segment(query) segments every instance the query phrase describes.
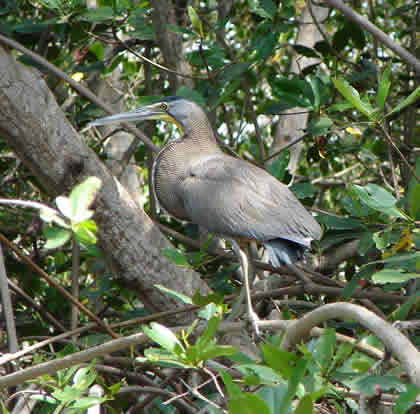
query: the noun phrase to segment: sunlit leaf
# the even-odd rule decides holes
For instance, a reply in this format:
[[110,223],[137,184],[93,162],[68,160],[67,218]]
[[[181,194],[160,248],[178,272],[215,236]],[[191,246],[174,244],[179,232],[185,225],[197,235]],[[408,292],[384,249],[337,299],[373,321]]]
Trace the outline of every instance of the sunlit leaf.
[[228,408],[229,414],[271,414],[270,409],[261,397],[255,394],[242,392],[242,393],[234,395],[229,401],[228,404]]
[[400,111],[406,107],[413,104],[414,103],[420,98],[420,86],[419,86],[406,98],[401,102],[390,112],[385,116],[387,116]]
[[384,269],[373,274],[372,279],[373,282],[382,284],[389,283],[403,283],[409,280],[413,279],[420,278],[420,273],[409,273],[402,269]]
[[66,242],[70,240],[71,236],[71,232],[68,230],[56,227],[49,227],[44,230],[44,234],[47,240],[44,246],[45,249],[54,249],[63,246]]
[[373,113],[373,108],[366,102],[362,101],[359,94],[356,89],[351,86],[346,80],[342,79],[332,79],[335,86],[344,97],[357,109],[370,119]]
[[176,336],[171,330],[160,324],[154,322],[150,324],[150,329],[147,325],[143,325],[143,330],[145,334],[168,351],[173,352],[185,351],[183,346]]

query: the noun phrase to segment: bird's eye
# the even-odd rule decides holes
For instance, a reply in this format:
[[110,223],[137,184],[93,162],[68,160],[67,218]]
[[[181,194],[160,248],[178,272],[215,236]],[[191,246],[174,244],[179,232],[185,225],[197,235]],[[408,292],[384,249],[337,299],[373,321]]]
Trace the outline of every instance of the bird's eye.
[[168,106],[167,104],[163,102],[163,103],[160,104],[160,106],[161,110],[166,111],[168,110]]

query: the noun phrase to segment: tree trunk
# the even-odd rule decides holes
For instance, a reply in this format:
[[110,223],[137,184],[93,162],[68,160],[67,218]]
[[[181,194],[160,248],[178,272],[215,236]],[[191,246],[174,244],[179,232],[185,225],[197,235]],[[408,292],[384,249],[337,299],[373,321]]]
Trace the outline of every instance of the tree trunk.
[[162,294],[154,285],[161,284],[168,288],[191,296],[197,288],[204,294],[209,293],[208,287],[194,271],[177,266],[160,254],[163,248],[171,247],[169,243],[121,184],[113,177],[94,152],[90,150],[67,120],[45,83],[36,70],[27,67],[17,62],[11,54],[0,48],[0,95],[0,132],[2,137],[15,152],[27,168],[31,170],[42,187],[53,197],[70,191],[72,187],[88,176],[98,176],[102,181],[102,187],[95,201],[95,220],[99,228],[98,245],[115,277],[125,285],[133,289],[148,309],[156,311],[166,310],[176,304],[173,299]]

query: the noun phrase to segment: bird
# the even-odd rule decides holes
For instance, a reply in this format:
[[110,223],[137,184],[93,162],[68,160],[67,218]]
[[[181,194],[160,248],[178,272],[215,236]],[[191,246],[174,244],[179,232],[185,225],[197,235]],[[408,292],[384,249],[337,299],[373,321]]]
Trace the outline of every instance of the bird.
[[273,266],[292,265],[303,258],[305,250],[310,248],[312,240],[320,240],[323,231],[315,219],[298,200],[289,188],[263,169],[246,161],[227,154],[221,148],[205,111],[198,103],[183,97],[171,96],[157,100],[152,103],[137,109],[97,119],[88,126],[97,126],[117,122],[127,121],[138,122],[148,120],[160,120],[175,124],[181,131],[180,137],[169,141],[158,153],[153,163],[151,175],[151,187],[161,207],[176,218],[190,221],[201,226],[211,234],[233,241],[233,249],[240,259],[242,267],[247,264],[237,242],[254,240],[263,243],[268,252],[269,260]]

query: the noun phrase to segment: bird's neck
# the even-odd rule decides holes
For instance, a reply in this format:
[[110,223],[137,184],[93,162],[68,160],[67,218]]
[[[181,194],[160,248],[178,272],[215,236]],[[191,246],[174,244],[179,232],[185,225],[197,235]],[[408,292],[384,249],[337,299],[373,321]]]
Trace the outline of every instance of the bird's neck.
[[212,127],[209,121],[206,116],[202,116],[204,117],[199,117],[191,121],[188,126],[184,128],[184,136],[180,139],[186,144],[195,152],[195,150],[205,153],[219,152],[220,148],[218,144]]

